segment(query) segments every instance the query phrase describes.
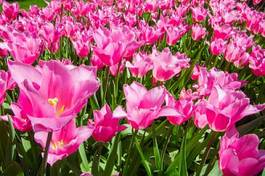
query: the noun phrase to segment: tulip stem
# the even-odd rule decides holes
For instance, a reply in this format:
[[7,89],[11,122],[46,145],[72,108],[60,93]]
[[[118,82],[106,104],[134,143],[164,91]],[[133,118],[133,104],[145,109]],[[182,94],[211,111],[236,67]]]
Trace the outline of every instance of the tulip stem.
[[128,150],[127,151],[127,157],[123,171],[123,175],[127,175],[128,174],[129,160],[131,160],[132,148],[133,150],[134,142],[134,138],[136,137],[137,133],[138,132],[134,132],[133,128],[132,130],[132,135]]
[[46,175],[45,170],[46,172],[47,163],[48,153],[52,137],[52,132],[48,132],[48,136],[47,137],[44,156],[41,167],[39,173],[39,175],[43,176]]

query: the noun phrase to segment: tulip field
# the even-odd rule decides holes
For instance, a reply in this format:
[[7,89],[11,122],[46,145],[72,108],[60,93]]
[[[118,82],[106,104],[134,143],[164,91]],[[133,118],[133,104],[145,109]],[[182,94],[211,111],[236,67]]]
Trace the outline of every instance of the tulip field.
[[265,176],[265,99],[265,0],[259,0],[90,0],[10,1],[0,0],[1,7],[0,20],[0,176],[55,176],[59,175],[88,176],[239,176]]

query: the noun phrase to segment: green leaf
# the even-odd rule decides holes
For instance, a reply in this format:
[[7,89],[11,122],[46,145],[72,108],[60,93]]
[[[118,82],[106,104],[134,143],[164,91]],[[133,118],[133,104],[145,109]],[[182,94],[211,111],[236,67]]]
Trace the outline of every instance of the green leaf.
[[109,152],[109,154],[106,164],[105,169],[103,175],[106,176],[111,176],[113,169],[114,166],[117,159],[117,150],[119,141],[119,137],[118,134],[115,138],[111,148]]
[[188,176],[187,168],[186,153],[186,136],[184,136],[182,140],[182,142],[180,151],[180,155],[179,168],[178,166],[179,170],[179,175],[182,176]]
[[79,148],[79,154],[81,158],[82,163],[81,161],[81,167],[83,172],[88,171],[89,171],[90,167],[89,169],[89,163],[86,156],[85,147],[84,149],[84,144],[81,144]]
[[155,158],[155,163],[156,167],[160,172],[161,168],[161,157],[158,146],[157,142],[157,138],[155,136],[153,139],[153,150]]
[[[218,166],[218,161],[216,161],[213,168],[209,174],[210,175],[218,176],[222,176],[222,172],[220,170]],[[265,176],[265,172],[263,170],[263,175],[261,176]]]
[[14,161],[11,161],[7,166],[7,167],[4,172],[4,175],[9,176],[24,176],[23,170],[22,169],[18,163]]
[[100,165],[100,161],[101,151],[103,147],[103,144],[99,144],[99,146],[95,153],[93,157],[92,170],[92,174],[95,176],[97,176],[101,175]]
[[150,167],[149,162],[146,160],[140,145],[138,141],[137,140],[136,138],[135,141],[135,145],[138,152],[140,156],[141,160],[142,163],[146,171],[148,176],[152,176],[151,170]]

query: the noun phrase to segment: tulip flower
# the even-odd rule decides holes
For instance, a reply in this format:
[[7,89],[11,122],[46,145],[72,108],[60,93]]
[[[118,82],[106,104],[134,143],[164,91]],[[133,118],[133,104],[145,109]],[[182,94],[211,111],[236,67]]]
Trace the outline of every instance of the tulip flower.
[[225,49],[226,42],[222,39],[218,39],[211,41],[210,47],[210,51],[212,55],[219,55],[224,53]]
[[0,70],[0,104],[2,104],[4,102],[6,91],[14,88],[15,84],[14,86],[15,83],[13,81],[9,72],[6,72],[2,70]]
[[196,24],[192,26],[192,39],[196,41],[198,41],[204,38],[206,34],[206,28],[205,28],[198,24]]
[[205,106],[204,111],[206,118],[201,118],[201,116],[195,116],[195,121],[203,121],[197,124],[208,124],[212,130],[220,132],[225,131],[236,124],[240,120],[249,115],[257,113],[265,109],[265,104],[261,105],[251,105],[249,100],[244,93],[240,91],[226,90],[222,89],[218,86],[215,86],[212,90],[210,96],[209,94],[208,100],[202,100],[198,106]]
[[131,73],[134,77],[140,77],[140,78],[146,75],[148,71],[150,71],[152,68],[152,63],[148,55],[147,55],[143,53],[137,53],[133,59],[133,63],[127,62],[126,63],[126,67],[129,68],[129,69]]
[[175,109],[178,113],[178,115],[176,116],[168,116],[167,119],[171,124],[176,125],[180,125],[190,119],[193,112],[194,107],[193,105],[192,96],[183,92],[185,92],[185,90],[182,90],[182,96],[180,96],[179,100],[175,100],[175,98],[169,93],[167,93],[166,101],[166,105],[171,107]]
[[256,5],[257,5],[261,2],[263,1],[261,0],[253,0],[253,4]]
[[127,117],[126,117],[130,125],[135,129],[144,129],[151,125],[153,121],[161,116],[176,116],[178,113],[173,108],[165,106],[163,106],[163,104],[165,100],[165,91],[163,87],[156,87],[150,90],[147,90],[144,86],[139,83],[135,82],[134,82],[130,85],[126,85],[124,86],[124,90],[126,101],[126,105]]
[[[91,136],[93,132],[93,128],[91,128],[87,126],[79,127],[77,128],[73,119],[68,124],[58,131],[56,131],[52,133],[52,137],[48,151],[48,155],[47,162],[52,166],[56,161],[61,160],[65,158],[78,150],[79,146]],[[38,132],[37,131],[34,135],[35,141],[40,144],[43,149],[45,149],[47,139],[48,135],[48,132],[42,131]]]
[[184,54],[179,53],[179,52],[174,55],[172,55],[171,50],[170,52],[169,48],[165,48],[162,52],[158,52],[154,47],[151,55],[149,56],[153,63],[153,76],[156,80],[161,81],[166,81],[170,79],[174,76],[181,72],[182,69],[190,67],[189,66],[189,61],[190,59]]
[[265,74],[265,59],[264,61],[265,55],[265,49],[263,49],[259,46],[255,47],[254,47],[251,53],[250,57],[249,66],[254,74],[257,76],[264,76]]
[[257,135],[253,134],[249,134],[239,137],[239,135],[235,128],[232,128],[222,137],[220,145],[219,156],[219,169],[223,172],[224,176],[234,176],[238,175],[243,176],[255,176],[265,168],[265,150],[258,150],[259,143],[259,139]]
[[207,10],[205,8],[201,7],[195,7],[191,8],[192,10],[192,18],[194,22],[200,22],[205,20],[207,15]]
[[181,23],[181,24],[175,27],[176,26],[170,26],[166,27],[166,35],[167,33],[166,40],[168,45],[172,45],[171,46],[176,44],[181,38],[182,37],[186,34],[189,29],[189,26]]
[[200,95],[204,96],[208,96],[216,85],[221,87],[222,89],[235,90],[236,90],[242,87],[245,83],[245,81],[242,81],[238,80],[238,74],[236,73],[231,73],[220,71],[215,68],[213,68],[209,71],[204,67],[202,67],[196,66],[193,73],[192,77],[194,80],[198,80],[198,84],[196,84],[193,86],[199,94]]
[[3,14],[5,19],[9,22],[16,19],[18,15],[19,10],[19,6],[18,3],[11,3],[11,4],[5,1],[2,4]]
[[95,110],[93,111],[94,117],[94,122],[90,122],[90,124],[88,125],[94,126],[94,130],[92,135],[95,140],[98,141],[103,142],[107,142],[111,140],[116,134],[116,133],[125,129],[126,127],[122,125],[119,125],[119,121],[122,120],[120,119],[126,116],[126,114],[120,106],[117,107],[112,113],[110,108],[108,104],[107,104],[103,106],[101,110]]
[[73,45],[75,49],[76,53],[79,57],[83,58],[87,56],[88,56],[88,55],[90,51],[90,40],[89,35],[85,32],[81,33],[76,33],[76,38],[72,40]]
[[31,36],[27,36],[23,34],[17,33],[13,33],[15,34],[11,34],[10,40],[7,43],[9,47],[9,51],[10,53],[13,57],[15,61],[27,64],[31,64],[40,56],[42,49],[42,42],[40,38],[33,37]]
[[[68,64],[66,65],[58,61],[41,62],[39,67],[35,67],[16,62],[9,61],[8,66],[12,77],[20,89],[25,95],[29,101],[27,106],[21,106],[22,112],[29,112],[27,115],[32,125],[34,131],[54,131],[59,130],[64,126],[79,113],[86,103],[88,98],[95,93],[99,86],[99,83],[96,77],[96,72],[95,68],[82,65],[78,67]],[[29,106],[33,110],[26,110]]]

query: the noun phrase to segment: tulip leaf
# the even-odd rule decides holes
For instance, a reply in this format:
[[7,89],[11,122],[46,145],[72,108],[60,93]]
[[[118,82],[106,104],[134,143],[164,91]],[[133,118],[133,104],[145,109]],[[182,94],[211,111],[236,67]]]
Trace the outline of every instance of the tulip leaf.
[[184,134],[184,138],[183,136],[181,147],[180,150],[180,154],[179,169],[179,175],[184,176],[188,176],[187,168],[186,153],[186,137]]
[[81,158],[82,163],[81,164],[82,171],[85,171],[83,172],[88,171],[89,171],[89,162],[88,162],[84,146],[84,144],[81,144],[79,148],[79,154]]
[[136,138],[135,141],[135,145],[138,152],[140,156],[141,160],[142,163],[146,171],[148,176],[151,176],[152,175],[149,163],[146,159],[139,143]]
[[157,138],[155,136],[153,139],[153,150],[155,158],[155,163],[156,167],[160,172],[161,168],[161,157],[158,146],[157,142]]
[[23,170],[22,169],[18,163],[14,161],[11,161],[7,166],[7,167],[4,172],[4,175],[11,176],[24,176]]
[[109,156],[108,156],[105,168],[103,175],[106,176],[111,176],[111,174],[113,170],[113,168],[117,159],[117,150],[119,141],[119,137],[118,135],[114,138],[113,143],[109,152]]
[[[218,166],[218,161],[216,161],[213,168],[209,174],[210,175],[218,176],[222,176],[222,172],[220,170]],[[261,176],[264,176],[265,174],[264,173],[263,171],[263,173],[264,175]]]

